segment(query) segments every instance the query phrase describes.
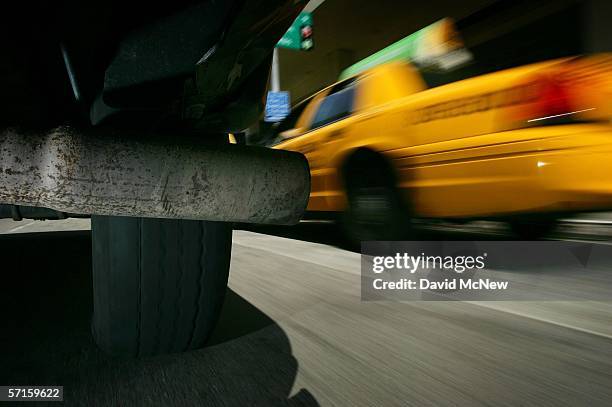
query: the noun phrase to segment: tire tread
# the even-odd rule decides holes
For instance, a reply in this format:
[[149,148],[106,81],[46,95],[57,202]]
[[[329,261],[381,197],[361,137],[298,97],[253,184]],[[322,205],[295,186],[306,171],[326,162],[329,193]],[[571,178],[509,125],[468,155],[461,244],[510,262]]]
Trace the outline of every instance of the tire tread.
[[138,356],[185,351],[203,346],[216,322],[223,300],[228,276],[231,247],[231,230],[227,224],[217,222],[93,216],[92,220],[94,269],[94,306],[93,329],[96,341],[101,348],[111,353]]

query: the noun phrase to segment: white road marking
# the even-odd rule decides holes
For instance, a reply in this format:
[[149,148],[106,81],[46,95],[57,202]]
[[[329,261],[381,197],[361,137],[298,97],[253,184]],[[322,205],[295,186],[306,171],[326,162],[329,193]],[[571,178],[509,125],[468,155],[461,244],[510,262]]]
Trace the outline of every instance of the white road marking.
[[612,335],[602,332],[596,331],[557,321],[548,318],[540,317],[522,312],[505,308],[501,308],[486,302],[470,301],[463,301],[463,302],[489,309],[525,318],[573,330],[601,337],[612,340]]
[[13,233],[17,231],[25,228],[37,222],[35,221],[31,221],[27,223],[11,229],[4,233],[8,234],[9,233]]

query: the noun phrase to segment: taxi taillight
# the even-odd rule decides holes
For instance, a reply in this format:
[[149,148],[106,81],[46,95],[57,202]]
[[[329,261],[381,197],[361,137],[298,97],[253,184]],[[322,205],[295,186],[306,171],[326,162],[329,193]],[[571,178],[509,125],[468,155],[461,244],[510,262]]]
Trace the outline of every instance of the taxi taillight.
[[565,114],[573,111],[571,103],[570,91],[566,83],[554,78],[546,78],[541,80],[539,87],[539,97],[534,108],[534,114],[538,117],[547,117]]
[[564,121],[570,122],[575,119],[573,116],[577,111],[573,89],[570,82],[564,79],[562,75],[555,76],[551,75],[546,75],[535,79],[533,83],[534,91],[532,102],[528,104],[523,112],[523,119],[530,123],[555,120],[555,122]]
[[531,83],[533,91],[528,102],[519,109],[519,120],[526,120],[530,124],[557,124],[583,122],[609,122],[612,117],[612,56],[605,54],[586,57],[579,57],[571,59],[548,69],[531,78],[527,83]]

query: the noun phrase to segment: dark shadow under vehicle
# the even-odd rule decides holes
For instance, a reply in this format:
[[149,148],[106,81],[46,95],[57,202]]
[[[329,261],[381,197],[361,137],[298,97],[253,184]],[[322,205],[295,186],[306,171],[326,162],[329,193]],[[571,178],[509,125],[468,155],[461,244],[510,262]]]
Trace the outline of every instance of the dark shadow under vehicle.
[[0,383],[9,384],[63,385],[66,405],[207,405],[260,405],[265,406],[288,405],[317,406],[317,401],[305,388],[291,394],[298,367],[287,336],[275,322],[234,291],[228,289],[220,319],[207,346],[197,351],[136,359],[125,359],[109,357],[95,346],[90,335],[92,304],[92,282],[90,269],[91,239],[89,232],[60,232],[7,235],[0,236],[0,250],[3,260],[3,282],[0,286],[0,312],[4,322],[0,337]]
[[[3,8],[4,23],[0,29],[3,54],[0,60],[0,86],[3,90],[0,112],[0,204],[9,209],[11,218],[49,219],[49,215],[92,217],[94,314],[92,332],[97,345],[111,355],[144,356],[202,348],[219,316],[227,283],[231,243],[230,222],[296,223],[306,205],[309,177],[305,160],[301,155],[228,145],[228,133],[242,131],[257,121],[262,113],[274,47],[306,4],[306,0],[183,0],[164,2],[104,0],[87,2],[38,0]],[[170,328],[181,333],[168,335]]]

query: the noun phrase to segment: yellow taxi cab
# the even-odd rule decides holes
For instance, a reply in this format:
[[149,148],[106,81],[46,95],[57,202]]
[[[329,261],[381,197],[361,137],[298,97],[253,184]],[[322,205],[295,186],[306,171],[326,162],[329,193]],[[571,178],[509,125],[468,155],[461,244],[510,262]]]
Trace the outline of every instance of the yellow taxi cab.
[[415,218],[460,219],[507,219],[518,233],[537,235],[549,229],[560,216],[575,212],[609,210],[612,204],[612,55],[603,54],[553,60],[500,71],[430,88],[419,71],[407,61],[394,61],[367,69],[324,89],[296,108],[288,119],[291,128],[280,133],[275,148],[302,152],[308,158],[312,179],[308,211],[341,213],[350,235],[358,240],[400,238],[407,229],[409,220]]

